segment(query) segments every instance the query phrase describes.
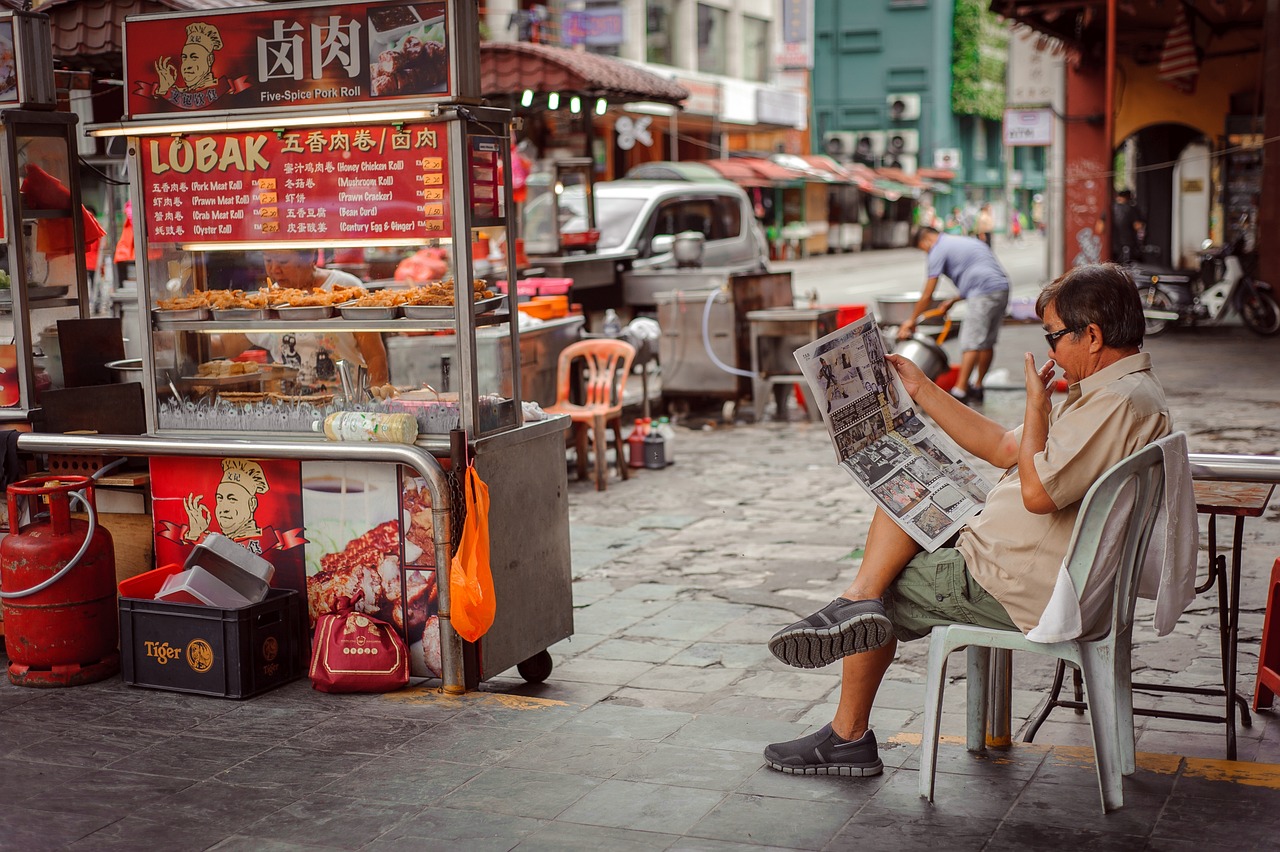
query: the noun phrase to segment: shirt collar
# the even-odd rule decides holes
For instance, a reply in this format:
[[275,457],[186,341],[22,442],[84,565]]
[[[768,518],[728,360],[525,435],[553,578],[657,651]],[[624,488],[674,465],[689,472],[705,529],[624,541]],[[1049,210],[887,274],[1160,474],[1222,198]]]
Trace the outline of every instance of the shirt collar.
[[1130,356],[1127,356],[1072,385],[1069,390],[1067,402],[1072,403],[1087,394],[1097,390],[1128,374],[1151,370],[1150,353],[1140,352]]

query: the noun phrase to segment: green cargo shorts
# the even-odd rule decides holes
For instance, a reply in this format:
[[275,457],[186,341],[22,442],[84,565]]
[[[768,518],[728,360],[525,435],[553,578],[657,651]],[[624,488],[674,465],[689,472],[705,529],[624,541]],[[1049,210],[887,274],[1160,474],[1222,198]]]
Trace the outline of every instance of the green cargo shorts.
[[932,553],[923,552],[914,557],[890,587],[884,598],[886,612],[900,642],[926,637],[934,626],[960,623],[1002,629],[1018,629],[1001,604],[976,582],[969,574],[962,553],[957,549],[944,547]]

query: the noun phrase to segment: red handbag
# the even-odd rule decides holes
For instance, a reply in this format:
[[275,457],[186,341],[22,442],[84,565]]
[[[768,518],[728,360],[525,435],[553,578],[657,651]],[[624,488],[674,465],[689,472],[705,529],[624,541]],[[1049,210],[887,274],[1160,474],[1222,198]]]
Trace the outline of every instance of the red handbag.
[[407,685],[409,678],[409,663],[407,649],[403,640],[391,625],[352,608],[364,596],[362,590],[353,598],[339,597],[336,611],[319,617],[314,632],[309,676],[315,689],[330,693],[379,693],[393,691]]

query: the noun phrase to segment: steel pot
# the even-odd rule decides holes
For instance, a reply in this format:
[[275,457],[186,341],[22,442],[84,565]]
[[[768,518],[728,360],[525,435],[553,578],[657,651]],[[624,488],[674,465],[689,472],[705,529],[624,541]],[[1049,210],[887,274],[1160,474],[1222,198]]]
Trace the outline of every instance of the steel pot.
[[[913,307],[920,300],[921,292],[903,294],[898,296],[877,297],[877,307],[876,318],[879,325],[886,326],[897,326],[903,324],[911,317]],[[930,306],[929,310],[934,310],[942,304],[942,300],[935,297]]]
[[108,362],[105,366],[112,371],[117,383],[141,382],[143,377],[143,370],[141,358],[133,358]]
[[705,247],[705,235],[696,231],[684,231],[674,235],[672,243],[672,253],[678,267],[702,267]]
[[893,352],[913,362],[929,379],[934,381],[949,369],[949,360],[943,348],[922,334],[916,334],[907,340],[899,341]]

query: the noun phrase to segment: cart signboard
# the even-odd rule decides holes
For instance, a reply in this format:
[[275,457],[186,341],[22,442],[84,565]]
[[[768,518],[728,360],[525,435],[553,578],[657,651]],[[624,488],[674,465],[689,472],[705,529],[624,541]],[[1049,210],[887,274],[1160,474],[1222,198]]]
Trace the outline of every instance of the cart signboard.
[[50,20],[45,14],[17,11],[0,12],[0,108],[53,108],[56,103],[56,86],[54,77]]
[[152,137],[140,140],[141,175],[149,242],[241,243],[275,239],[368,245],[380,242],[410,243],[451,236],[445,124],[404,127],[359,125],[269,132]]
[[309,109],[325,105],[392,104],[407,99],[452,97],[445,2],[387,2],[372,4],[275,4],[219,11],[131,17],[124,22],[125,78],[131,81],[126,105],[128,117],[254,110],[290,107]]

